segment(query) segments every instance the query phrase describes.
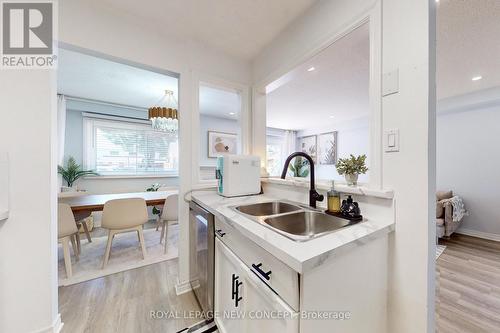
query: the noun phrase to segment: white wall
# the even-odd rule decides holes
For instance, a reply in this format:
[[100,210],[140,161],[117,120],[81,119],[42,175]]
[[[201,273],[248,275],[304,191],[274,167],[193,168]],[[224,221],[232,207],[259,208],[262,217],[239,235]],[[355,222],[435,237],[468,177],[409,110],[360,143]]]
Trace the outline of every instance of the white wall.
[[216,158],[208,158],[208,131],[217,131],[229,133],[235,133],[239,135],[241,142],[241,128],[239,124],[238,120],[223,118],[215,117],[201,114],[200,117],[200,155],[199,159],[200,166],[216,166]]
[[382,130],[398,128],[400,132],[400,151],[396,153],[384,153],[382,158],[384,186],[392,187],[395,192],[395,207],[396,229],[390,240],[390,273],[389,314],[390,332],[402,332],[409,333],[434,332],[435,266],[435,105],[435,1],[395,0],[382,0],[383,32],[382,36],[383,72],[390,72],[399,69],[399,93],[384,97],[382,102],[383,120]]
[[[399,153],[383,154],[382,163],[382,186],[395,189],[395,207],[396,230],[391,236],[390,244],[389,319],[389,332],[400,332],[411,333],[434,332],[434,246],[435,225],[430,213],[435,211],[433,204],[435,188],[435,125],[434,48],[434,12],[428,7],[436,1],[394,0],[381,0],[383,45],[376,45],[372,50],[381,49],[383,60],[383,72],[399,69],[399,93],[384,98],[382,106],[382,129],[399,128],[401,148]],[[265,98],[260,87],[278,77],[331,42],[333,36],[343,31],[355,20],[363,16],[375,1],[338,1],[320,1],[279,36],[270,45],[254,62],[254,80],[259,85],[255,88],[253,124],[254,136],[265,135]],[[254,152],[263,153],[262,141],[254,138]],[[372,132],[371,138],[378,138]],[[375,44],[377,39],[371,39]]]
[[55,74],[47,70],[2,70],[0,76],[0,151],[8,152],[10,160],[10,194],[10,218],[0,223],[0,332],[52,332],[52,328],[58,317],[57,298],[57,268],[56,221],[57,217],[56,202],[57,177],[56,172],[56,103]]
[[465,232],[471,232],[484,233],[493,238],[500,239],[500,211],[496,209],[500,195],[500,151],[498,135],[500,131],[500,98],[495,104],[486,106],[477,106],[464,102],[459,103],[454,110],[437,114],[437,188],[441,190],[453,190],[455,194],[463,198],[470,215],[464,217],[461,228]]
[[[357,155],[367,154],[367,166],[370,167],[369,152],[370,147],[369,142],[369,125],[367,119],[356,119],[356,120],[342,123],[337,126],[322,127],[318,127],[300,131],[297,134],[298,137],[304,136],[315,135],[333,131],[337,131],[337,150],[338,158],[348,158],[350,154]],[[344,176],[339,175],[335,165],[323,165],[319,163],[315,165],[316,178],[319,180],[333,180],[341,182],[345,182]],[[366,175],[359,175],[359,183],[367,183],[369,179],[369,170]]]

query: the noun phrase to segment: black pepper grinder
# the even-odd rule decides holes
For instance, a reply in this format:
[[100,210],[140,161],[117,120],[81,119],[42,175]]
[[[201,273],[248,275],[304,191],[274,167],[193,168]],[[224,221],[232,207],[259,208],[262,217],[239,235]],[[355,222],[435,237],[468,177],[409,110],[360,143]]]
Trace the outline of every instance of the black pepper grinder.
[[342,215],[348,218],[359,218],[361,213],[358,203],[353,201],[351,195],[348,195],[348,198],[342,201],[341,212]]

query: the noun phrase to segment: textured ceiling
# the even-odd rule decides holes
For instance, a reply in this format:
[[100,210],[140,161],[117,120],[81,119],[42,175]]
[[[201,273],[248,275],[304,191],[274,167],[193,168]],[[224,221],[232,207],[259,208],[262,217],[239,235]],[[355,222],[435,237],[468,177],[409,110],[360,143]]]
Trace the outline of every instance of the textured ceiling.
[[[437,13],[437,94],[440,99],[484,89],[500,85],[500,0],[440,0],[437,4],[438,8]],[[478,81],[471,81],[472,77],[480,75],[484,78]]]
[[150,106],[162,98],[165,90],[173,90],[177,97],[178,83],[177,78],[126,65],[112,61],[60,48],[58,63],[58,93],[76,97],[84,98],[145,108]]
[[[267,127],[298,130],[339,124],[339,122],[360,118],[368,115],[369,109],[369,26],[365,24],[329,47],[316,56],[268,86],[266,99],[267,107]],[[315,71],[308,71],[310,67],[315,67]]]
[[[177,97],[178,85],[177,78],[112,61],[64,49],[59,49],[58,78],[58,93],[70,96],[145,108],[152,106],[162,98],[165,90],[172,90]],[[238,119],[241,105],[240,96],[237,92],[204,85],[200,85],[200,113],[213,116],[230,119]]]
[[103,3],[115,10],[120,10],[147,22],[157,28],[159,33],[166,34],[173,34],[177,37],[193,38],[239,58],[249,60],[256,56],[275,37],[289,24],[309,8],[317,0],[167,0],[151,0],[147,1],[127,0],[98,0],[99,3]]

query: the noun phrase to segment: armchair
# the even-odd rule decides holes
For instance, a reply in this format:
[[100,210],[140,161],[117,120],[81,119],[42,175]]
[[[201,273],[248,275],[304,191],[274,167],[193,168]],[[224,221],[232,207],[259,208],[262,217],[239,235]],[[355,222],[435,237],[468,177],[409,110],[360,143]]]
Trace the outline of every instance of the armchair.
[[448,237],[459,228],[461,221],[453,221],[453,205],[450,199],[454,197],[453,193],[450,189],[450,191],[438,191],[436,194],[436,225],[437,229],[436,234],[438,238]]

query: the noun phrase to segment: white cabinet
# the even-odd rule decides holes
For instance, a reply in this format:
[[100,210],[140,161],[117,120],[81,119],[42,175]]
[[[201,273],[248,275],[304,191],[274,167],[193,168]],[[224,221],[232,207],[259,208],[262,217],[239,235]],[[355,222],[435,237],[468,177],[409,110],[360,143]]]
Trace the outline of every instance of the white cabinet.
[[237,333],[270,332],[297,333],[299,322],[297,313],[285,302],[226,246],[217,238],[215,244],[215,301],[216,321],[220,332],[227,333],[239,332]]
[[299,332],[299,325],[298,314],[291,308],[261,280],[251,271],[247,269],[244,282],[244,294],[243,298],[247,315],[252,317],[245,321],[246,332]]
[[243,332],[244,321],[241,317],[244,313],[242,298],[244,287],[243,279],[244,269],[244,264],[220,241],[216,238],[215,243],[215,286],[214,305],[216,317],[215,319],[220,332],[224,333]]

